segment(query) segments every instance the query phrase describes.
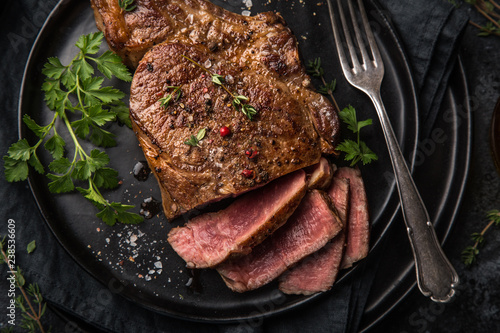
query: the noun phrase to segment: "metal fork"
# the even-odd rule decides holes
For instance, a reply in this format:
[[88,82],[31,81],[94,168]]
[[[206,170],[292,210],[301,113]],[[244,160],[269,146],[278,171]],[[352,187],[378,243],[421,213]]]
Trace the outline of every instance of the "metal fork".
[[[384,73],[384,64],[374,37],[370,27],[362,1],[358,0],[359,9],[368,46],[366,47],[353,5],[353,1],[347,0],[361,61],[359,61],[348,24],[342,8],[341,0],[337,0],[339,14],[342,24],[342,31],[338,26],[331,0],[327,0],[337,49],[344,75],[350,84],[366,93],[371,99],[376,109],[384,134],[394,172],[404,218],[415,261],[417,280],[420,291],[426,296],[437,302],[448,302],[455,294],[455,288],[459,282],[457,273],[445,255],[439,243],[425,206],[415,185],[398,143],[380,95],[380,89]],[[351,64],[344,51],[343,43],[340,37],[343,32]]]

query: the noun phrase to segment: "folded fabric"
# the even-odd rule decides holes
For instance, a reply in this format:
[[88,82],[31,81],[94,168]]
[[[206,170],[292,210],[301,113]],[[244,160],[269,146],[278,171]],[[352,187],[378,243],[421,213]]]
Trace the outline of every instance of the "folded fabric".
[[[244,321],[232,324],[203,324],[185,321],[153,312],[127,300],[95,280],[72,259],[56,240],[42,219],[26,182],[10,184],[2,177],[0,181],[0,194],[4,200],[0,210],[3,220],[12,219],[16,224],[17,264],[23,268],[27,281],[37,282],[46,300],[53,305],[104,330],[112,332],[300,332],[308,331],[321,332],[357,332],[377,267],[377,263],[383,256],[384,245],[378,248],[379,253],[369,256],[349,279],[336,286],[333,292],[323,295],[306,306],[271,318]],[[430,129],[437,115],[450,72],[456,59],[456,49],[467,20],[466,15],[445,1],[405,0],[380,0],[395,27],[399,31],[419,88],[420,116],[426,130]],[[4,79],[0,91],[3,107],[3,120],[0,124],[0,151],[5,154],[10,144],[16,140],[18,119],[17,101],[24,65],[35,36],[27,30],[40,28],[40,16],[47,15],[47,4],[34,0],[21,0],[5,5],[1,13],[1,30],[8,32],[1,36],[3,45],[13,46],[4,48],[4,59],[17,59],[0,63],[0,73]],[[23,250],[32,239],[37,241],[35,253],[29,255]],[[264,1],[252,8],[252,13],[267,9]],[[289,7],[289,2],[277,2],[278,9]],[[324,20],[328,20],[327,13],[314,9]],[[0,227],[0,234],[6,234],[7,226],[4,222]],[[1,265],[0,270],[1,277],[6,275],[6,265]],[[3,296],[0,300],[0,307],[5,308],[6,301]],[[316,7],[316,1],[301,5]],[[235,1],[227,2],[236,9]],[[325,29],[325,34],[331,37],[331,33]],[[7,282],[1,279],[2,286]],[[308,24],[317,24],[313,20]],[[31,21],[27,18],[37,18]]]
[[419,114],[422,132],[421,138],[427,137],[432,129],[440,108],[444,93],[447,86],[449,76],[455,64],[458,55],[457,50],[463,32],[468,20],[468,16],[465,10],[459,10],[446,0],[436,1],[378,0],[390,14],[390,19],[393,25],[399,33],[413,71],[415,84],[418,90]]

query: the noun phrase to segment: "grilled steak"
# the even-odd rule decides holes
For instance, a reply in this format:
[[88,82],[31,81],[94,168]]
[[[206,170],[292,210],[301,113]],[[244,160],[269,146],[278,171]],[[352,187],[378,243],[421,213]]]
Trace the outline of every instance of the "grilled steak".
[[186,262],[188,268],[200,268],[213,267],[232,255],[238,255],[250,253],[252,247],[258,244],[267,236],[272,233],[286,221],[298,206],[306,191],[307,185],[304,171],[300,170],[280,178],[263,187],[237,198],[232,204],[225,209],[214,213],[205,213],[194,218],[183,227],[175,228],[170,231],[168,239],[173,248]]
[[205,45],[209,54],[224,58],[235,67],[247,69],[277,78],[290,86],[290,93],[312,114],[314,123],[321,135],[321,143],[324,151],[332,154],[338,135],[339,125],[337,112],[327,99],[311,90],[310,80],[300,61],[296,38],[278,13],[268,12],[249,17],[232,13],[205,0],[135,0],[136,9],[128,12],[121,9],[116,0],[91,0],[98,28],[103,32],[111,49],[123,58],[125,63],[135,68],[148,50],[161,42],[179,42],[192,45]]
[[232,259],[221,264],[217,268],[227,285],[234,291],[242,292],[258,288],[272,281],[290,267],[306,256],[318,250],[341,231],[341,225],[338,216],[331,210],[328,195],[321,191],[313,190],[305,195],[301,203],[287,223],[253,249],[251,253],[240,258]]
[[[167,218],[173,218],[195,207],[230,196],[235,196],[295,170],[318,162],[321,153],[332,154],[339,134],[338,112],[326,98],[314,92],[298,54],[297,41],[279,14],[268,12],[250,18],[229,12],[204,0],[135,0],[136,8],[129,12],[122,10],[116,0],[91,0],[97,24],[104,33],[111,49],[121,56],[128,65],[137,67],[131,89],[130,107],[133,125],[150,166],[158,180],[162,190],[164,210]],[[210,71],[224,76],[228,90],[249,98],[248,103],[258,111],[254,121],[250,121],[240,112],[236,112],[232,106],[232,99],[222,87],[213,84],[209,75],[180,55],[186,55]],[[184,142],[201,129],[210,130],[198,148],[187,146]],[[173,93],[171,86],[180,86],[167,108],[162,107],[159,99]],[[257,158],[249,160],[243,152],[254,147],[260,152]],[[233,133],[223,139],[217,132],[225,125]],[[240,174],[246,169],[246,176]]]
[[[280,277],[279,289],[283,292],[289,294],[298,294],[309,295],[315,293],[329,290],[333,286],[340,268],[345,248],[346,234],[344,230],[320,250],[306,257]],[[344,228],[346,228],[349,209],[350,192],[349,187],[349,180],[345,178],[335,177],[327,191],[339,216]]]
[[341,268],[346,268],[351,267],[353,263],[365,258],[369,250],[369,236],[370,232],[368,206],[364,185],[360,170],[356,168],[343,167],[338,169],[333,178],[344,178],[349,179],[350,191],[350,204],[347,227],[347,244]]

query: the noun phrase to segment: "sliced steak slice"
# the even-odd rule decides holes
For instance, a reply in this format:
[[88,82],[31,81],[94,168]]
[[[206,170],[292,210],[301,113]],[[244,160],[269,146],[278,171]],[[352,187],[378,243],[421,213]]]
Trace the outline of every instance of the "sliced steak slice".
[[229,288],[238,292],[243,292],[261,287],[275,279],[287,269],[303,258],[321,248],[341,231],[341,225],[338,216],[331,210],[330,201],[326,193],[318,190],[308,192],[297,209],[284,226],[279,229],[259,245],[254,248],[251,253],[240,258],[236,258],[223,263],[216,268]]
[[286,294],[295,294],[310,295],[319,292],[323,292],[331,289],[337,277],[343,257],[345,245],[345,232],[342,231],[323,247],[319,250],[303,259],[295,266],[279,277],[279,289]]
[[342,268],[347,268],[352,266],[352,264],[366,257],[369,250],[369,241],[370,231],[368,205],[364,184],[360,170],[356,168],[343,167],[338,169],[333,178],[344,178],[349,179],[350,191],[350,204],[347,228],[347,244],[342,264]]
[[[337,277],[345,250],[346,234],[344,230],[320,250],[306,257],[280,277],[279,289],[283,292],[289,294],[298,294],[309,295],[315,293],[329,290],[333,285]],[[327,191],[342,223],[344,228],[346,228],[349,209],[350,191],[348,178],[334,177],[330,186]],[[333,168],[337,168],[334,164]]]
[[329,163],[329,162],[326,158],[322,157],[318,163],[312,166],[305,168],[306,173],[309,175],[309,186],[308,184],[309,189],[321,189],[323,190],[328,188],[332,180],[333,174],[336,169],[336,166]]
[[260,243],[284,223],[292,214],[306,193],[307,184],[304,170],[299,170],[274,181],[237,199],[225,209],[214,213],[206,213],[198,216],[189,221],[185,226],[172,229],[167,239],[174,249],[186,262],[188,268],[202,268],[213,267],[233,255],[240,255],[249,253],[252,247]]
[[348,220],[350,205],[350,180],[347,178],[340,177],[336,174],[333,178],[330,186],[326,191],[329,195],[332,201],[333,206],[335,207],[345,229],[348,224]]

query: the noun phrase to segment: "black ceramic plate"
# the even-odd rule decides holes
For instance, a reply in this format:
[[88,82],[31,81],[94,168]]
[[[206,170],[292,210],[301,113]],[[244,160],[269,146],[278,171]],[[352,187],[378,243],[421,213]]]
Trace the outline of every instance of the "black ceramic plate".
[[[169,315],[193,320],[230,321],[282,312],[313,300],[316,296],[285,296],[278,291],[275,284],[244,294],[230,292],[217,274],[210,270],[201,270],[195,277],[195,288],[185,286],[192,278],[191,273],[184,268],[184,262],[175,254],[166,241],[166,236],[171,227],[184,223],[183,218],[168,223],[161,213],[137,226],[118,225],[109,227],[95,217],[96,209],[78,194],[53,195],[47,191],[47,178],[31,173],[30,184],[43,216],[56,237],[73,258],[97,279],[106,285],[120,281],[122,285],[122,295],[146,307]],[[93,15],[89,3],[75,0],[64,0],[55,9],[44,26],[32,50],[25,72],[20,103],[20,118],[26,113],[40,123],[47,123],[52,114],[44,104],[40,88],[43,81],[41,70],[48,57],[57,56],[66,64],[76,52],[74,44],[80,35],[96,31]],[[251,13],[272,10],[280,11],[297,36],[305,61],[321,56],[328,79],[338,78],[337,102],[342,107],[353,103],[362,118],[374,118],[375,114],[368,98],[348,85],[343,79],[338,67],[325,3],[306,1],[302,3],[282,1],[255,3]],[[413,161],[417,150],[418,134],[417,108],[412,78],[399,42],[394,32],[375,5],[367,4],[369,15],[384,58],[386,73],[382,89],[382,94],[407,161]],[[372,215],[372,248],[384,237],[388,237],[397,223],[402,230],[402,222],[398,212],[398,199],[381,130],[376,121],[363,134],[365,139],[379,156],[379,161],[363,169]],[[161,199],[158,187],[153,177],[144,182],[137,181],[131,173],[135,164],[144,159],[133,132],[126,128],[115,126],[109,129],[116,133],[118,146],[106,150],[111,158],[111,166],[118,170],[123,183],[118,189],[104,194],[110,200],[135,204],[138,210],[144,199],[150,197]],[[451,225],[464,178],[460,173],[432,174],[425,181],[432,183],[442,205],[431,205],[429,211],[438,228],[439,236],[444,236]],[[369,303],[375,318],[394,305],[407,291],[394,291],[389,280],[380,286],[380,296]],[[450,140],[441,147],[439,158],[445,160],[447,164],[462,170],[468,165],[468,156],[458,140]],[[403,257],[401,267],[391,267],[391,277],[412,279],[411,259]],[[453,138],[470,138],[469,132],[454,121],[442,124],[443,130]],[[244,8],[239,0],[217,1],[213,2],[240,14]],[[33,139],[32,134],[20,123],[22,137]],[[127,91],[128,85],[113,81],[110,83]],[[453,89],[447,102],[457,105]],[[432,154],[424,163],[429,166],[437,156]],[[48,156],[41,156],[42,163],[49,164]],[[454,213],[448,216],[441,215],[445,209]],[[343,281],[349,279],[348,272],[342,276]],[[332,289],[343,287],[340,283]]]

